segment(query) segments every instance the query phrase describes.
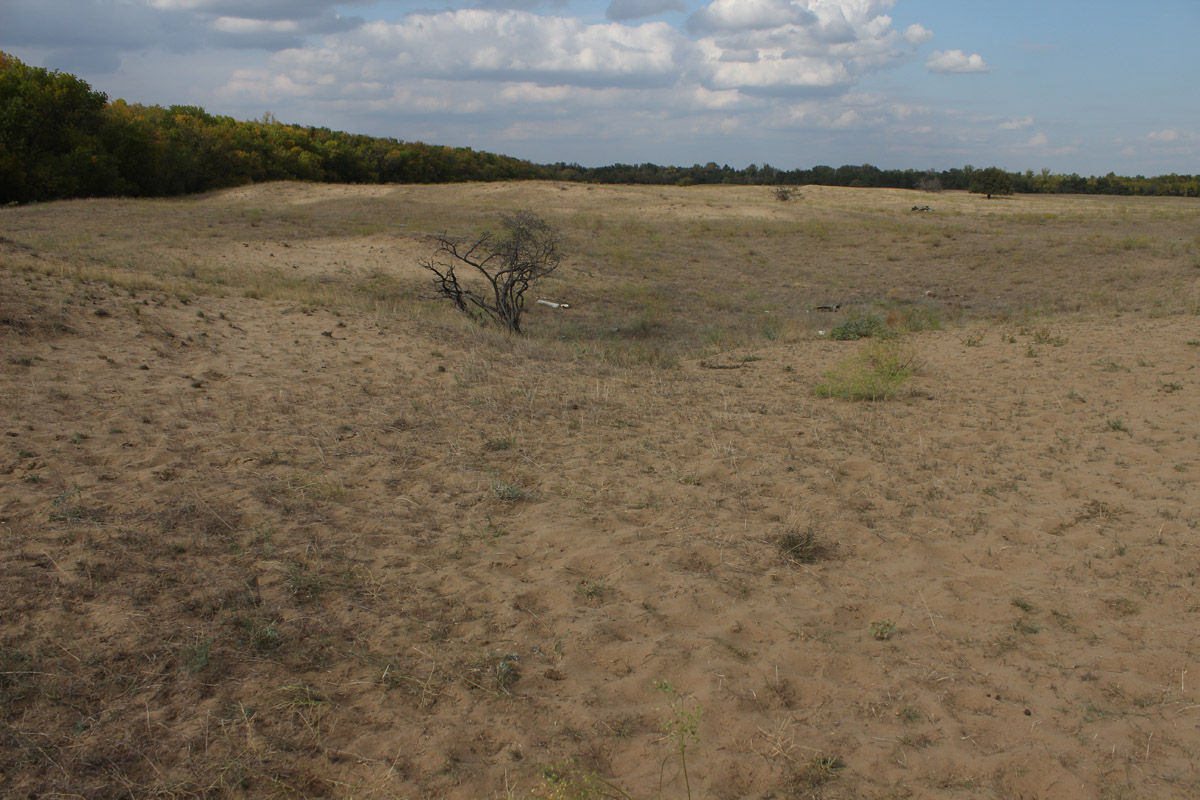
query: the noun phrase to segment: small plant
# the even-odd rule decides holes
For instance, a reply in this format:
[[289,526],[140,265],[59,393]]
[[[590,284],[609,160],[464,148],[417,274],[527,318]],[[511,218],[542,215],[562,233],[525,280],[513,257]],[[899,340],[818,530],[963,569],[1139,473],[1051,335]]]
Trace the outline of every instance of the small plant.
[[498,694],[511,694],[511,688],[520,679],[519,655],[514,652],[506,652],[496,650],[485,654],[477,659],[464,678],[469,685]]
[[1108,430],[1118,432],[1128,432],[1128,428],[1122,419],[1118,418],[1107,420],[1107,426]]
[[969,335],[962,340],[963,344],[967,347],[979,347],[983,344],[984,337],[984,333],[974,333]]
[[186,669],[188,673],[193,674],[200,672],[209,664],[214,640],[212,637],[206,637],[185,651],[184,656],[186,663]]
[[507,437],[492,437],[487,440],[484,445],[485,450],[493,452],[505,451],[511,449],[513,443],[511,438]]
[[875,401],[889,399],[894,396],[913,373],[916,354],[912,345],[899,340],[879,340],[871,343],[858,353],[845,360],[825,375],[825,381],[815,386],[814,391],[819,396],[855,400]]
[[503,502],[519,502],[530,498],[529,492],[522,487],[515,483],[504,481],[494,481],[491,485],[491,490],[495,497]]
[[1012,605],[1027,613],[1035,613],[1038,609],[1033,603],[1023,598],[1018,597],[1012,600]]
[[891,639],[896,629],[895,623],[890,620],[881,620],[877,621],[872,621],[869,625],[869,630],[874,639],[883,641]]
[[838,779],[846,764],[840,756],[827,756],[818,754],[809,761],[795,769],[789,780],[789,789],[797,796],[813,796],[824,786]]
[[809,526],[803,530],[796,527],[788,528],[776,538],[776,544],[787,563],[811,564],[828,558],[832,552],[832,548],[818,539],[814,526]]
[[895,332],[879,317],[875,315],[861,315],[849,319],[833,328],[829,335],[830,340],[849,341],[865,338],[889,338],[894,336]]
[[685,698],[666,679],[654,682],[654,687],[666,698],[668,705],[668,712],[662,721],[662,729],[672,742],[680,760],[681,770],[684,778],[687,796],[689,800],[692,796],[687,764],[687,753],[689,748],[698,746],[700,741],[699,726],[704,710],[702,706],[695,704],[689,708]]
[[581,597],[588,600],[602,600],[607,593],[612,590],[612,586],[601,582],[589,581],[584,581],[577,584],[575,591]]
[[776,200],[783,202],[791,200],[795,192],[795,189],[791,187],[779,186],[773,189],[772,193]]

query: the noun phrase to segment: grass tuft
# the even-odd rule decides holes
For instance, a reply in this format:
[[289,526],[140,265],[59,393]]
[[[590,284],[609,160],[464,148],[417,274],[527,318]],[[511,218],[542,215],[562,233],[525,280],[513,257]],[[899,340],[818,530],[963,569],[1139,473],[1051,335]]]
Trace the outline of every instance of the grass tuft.
[[912,374],[915,368],[916,352],[914,346],[905,341],[892,339],[881,339],[872,342],[825,374],[825,380],[814,387],[817,396],[851,400],[872,401],[892,399]]

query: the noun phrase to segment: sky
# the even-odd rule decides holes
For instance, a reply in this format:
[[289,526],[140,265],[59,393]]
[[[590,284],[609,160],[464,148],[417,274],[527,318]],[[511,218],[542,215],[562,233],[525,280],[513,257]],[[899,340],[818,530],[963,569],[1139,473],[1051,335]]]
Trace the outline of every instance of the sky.
[[211,113],[255,120],[272,113],[279,121],[500,153],[541,163],[568,162],[592,167],[616,163],[770,165],[783,169],[869,163],[882,168],[944,169],[969,165],[1087,175],[1200,174],[1200,0],[1075,1],[1059,0],[469,0],[462,4],[422,0],[0,0],[0,48],[28,64],[73,73],[112,98],[142,104],[202,106]]

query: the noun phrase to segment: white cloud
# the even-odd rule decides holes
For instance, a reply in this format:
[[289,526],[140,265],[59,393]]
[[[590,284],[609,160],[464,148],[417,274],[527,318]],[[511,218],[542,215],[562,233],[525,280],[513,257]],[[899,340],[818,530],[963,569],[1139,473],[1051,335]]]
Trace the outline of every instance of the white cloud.
[[1189,130],[1174,128],[1168,128],[1160,131],[1155,131],[1148,134],[1143,139],[1151,144],[1180,144],[1200,142],[1200,134]]
[[326,46],[281,53],[276,62],[285,70],[304,69],[309,62],[329,63],[345,78],[368,71],[395,81],[413,77],[531,81],[554,84],[605,85],[673,85],[678,73],[676,63],[683,40],[672,27],[658,21],[630,27],[613,23],[589,25],[577,19],[536,15],[525,12],[475,9],[411,16],[398,23],[374,22],[348,33],[326,38]]
[[714,0],[709,5],[694,14],[688,21],[689,29],[699,32],[725,32],[768,29],[787,25],[798,26],[812,25],[817,22],[817,16],[802,5],[785,0]]
[[1148,133],[1145,137],[1147,141],[1161,143],[1170,143],[1178,141],[1180,137],[1180,132],[1176,129],[1163,129],[1165,130]]
[[1030,138],[1026,145],[1027,147],[1036,148],[1043,148],[1049,145],[1048,137],[1043,133],[1039,132]]
[[978,53],[968,55],[961,50],[956,49],[945,51],[934,51],[926,63],[927,68],[932,72],[943,74],[954,74],[988,72],[992,70]]
[[933,32],[921,25],[914,23],[904,30],[903,37],[909,44],[915,47],[919,46],[931,40],[934,36]]
[[1032,126],[1034,121],[1032,116],[1028,115],[1022,118],[1010,120],[1003,122],[998,125],[998,129],[1007,131],[1028,129]]

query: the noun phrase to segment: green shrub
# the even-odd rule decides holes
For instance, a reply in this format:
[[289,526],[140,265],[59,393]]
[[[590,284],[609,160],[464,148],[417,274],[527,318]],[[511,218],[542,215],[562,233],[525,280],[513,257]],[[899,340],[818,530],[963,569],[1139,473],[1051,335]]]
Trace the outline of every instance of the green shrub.
[[860,315],[849,319],[835,327],[831,330],[829,338],[833,340],[849,341],[865,338],[888,338],[894,336],[894,331],[879,317],[875,315]]
[[877,401],[892,398],[913,373],[916,351],[911,343],[895,339],[876,339],[826,373],[824,381],[815,386],[814,391],[819,396],[855,400]]

